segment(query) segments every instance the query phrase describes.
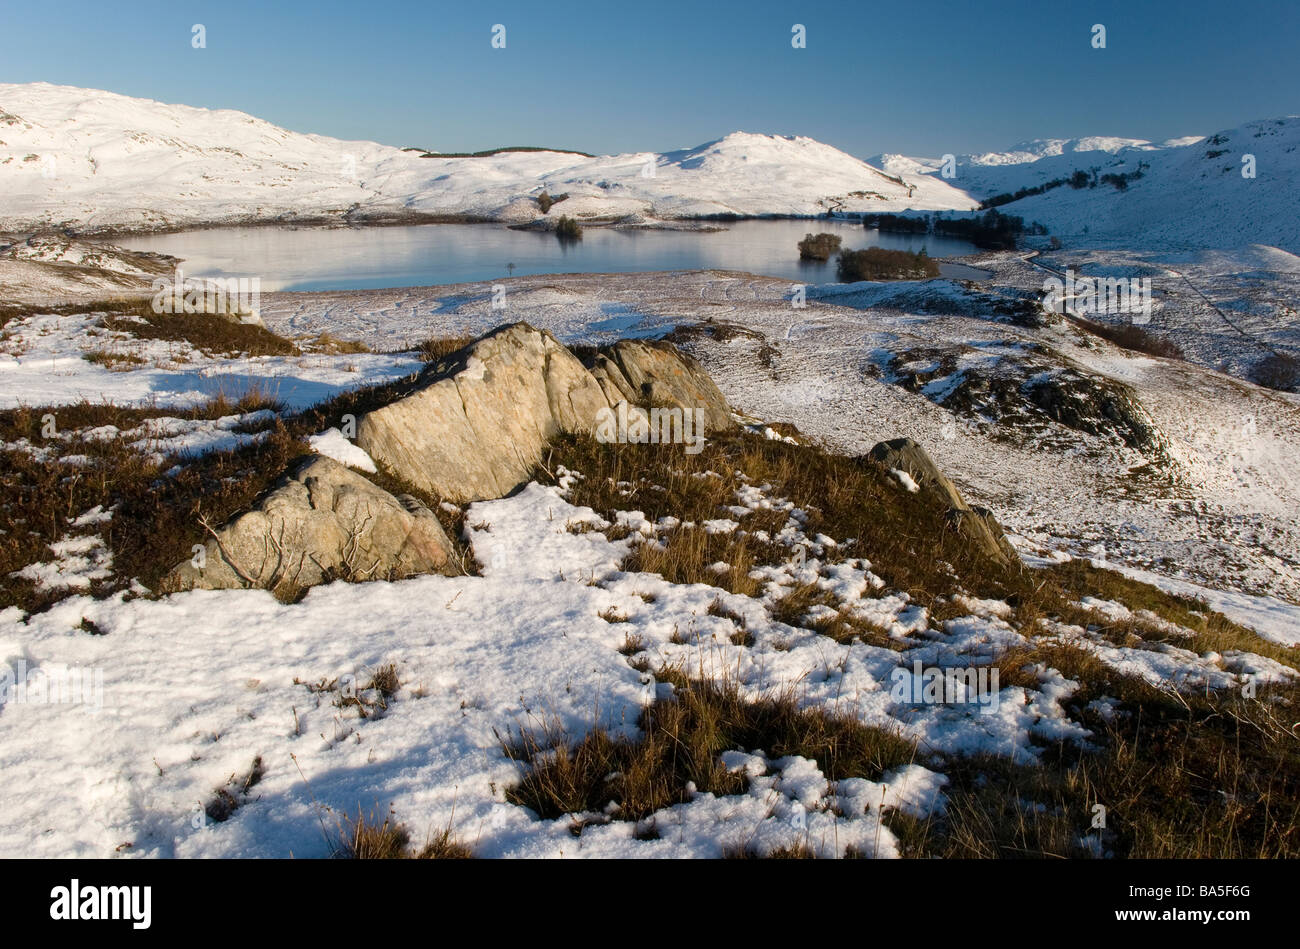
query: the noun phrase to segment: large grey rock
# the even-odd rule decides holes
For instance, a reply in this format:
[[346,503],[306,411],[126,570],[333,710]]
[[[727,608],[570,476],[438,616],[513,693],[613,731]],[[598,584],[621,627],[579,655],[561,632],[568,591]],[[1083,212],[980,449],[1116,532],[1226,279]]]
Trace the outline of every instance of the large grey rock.
[[957,488],[940,470],[925,450],[916,442],[908,438],[900,438],[879,443],[870,450],[868,457],[889,469],[905,471],[916,483],[922,492],[947,509],[949,525],[986,556],[1000,563],[1010,565],[1019,563],[1018,554],[1006,537],[1003,529],[993,514],[985,508],[971,506],[965,501]]
[[642,340],[623,340],[599,350],[592,364],[591,371],[611,405],[626,400],[629,404],[650,407],[677,407],[701,410],[704,414],[705,433],[724,430],[733,424],[728,404],[709,375],[696,361],[667,343]]
[[549,333],[518,322],[494,331],[445,360],[428,368],[416,392],[363,416],[358,425],[356,441],[372,458],[409,483],[439,497],[458,503],[504,496],[530,478],[551,439],[561,433],[592,434],[619,402],[650,406],[698,408],[705,412],[706,434],[732,424],[725,400],[699,364],[665,344],[625,341],[598,351],[591,371]]
[[549,441],[558,433],[590,432],[599,410],[609,406],[595,380],[576,357],[550,334],[519,323],[498,329],[426,371],[425,381],[414,393],[365,415],[358,424],[356,443],[374,459],[411,484],[444,499],[459,502],[502,497],[529,478]]
[[214,529],[207,542],[201,568],[191,560],[174,567],[163,581],[167,591],[195,588],[218,589],[256,587],[274,590],[290,590],[315,585],[335,577],[355,580],[392,579],[433,572],[457,574],[454,549],[435,515],[412,496],[394,496],[345,466],[321,455],[298,464],[255,508]]

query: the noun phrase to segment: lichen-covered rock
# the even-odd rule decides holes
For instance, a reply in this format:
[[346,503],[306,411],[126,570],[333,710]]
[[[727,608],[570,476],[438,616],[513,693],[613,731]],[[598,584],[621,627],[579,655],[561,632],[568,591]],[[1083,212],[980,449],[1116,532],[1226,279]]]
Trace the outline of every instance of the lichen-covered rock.
[[1018,555],[995,516],[985,508],[971,506],[965,501],[956,487],[940,470],[925,450],[910,438],[900,438],[876,444],[867,456],[890,470],[905,471],[918,486],[919,490],[947,509],[949,526],[971,543],[983,554],[993,560],[1008,565],[1019,563]]
[[255,587],[276,591],[301,589],[332,579],[394,579],[426,573],[459,573],[453,546],[435,515],[412,496],[395,496],[334,460],[318,455],[296,466],[253,509],[212,530],[201,557],[175,566],[164,580],[164,589],[171,591],[195,588],[220,589]]

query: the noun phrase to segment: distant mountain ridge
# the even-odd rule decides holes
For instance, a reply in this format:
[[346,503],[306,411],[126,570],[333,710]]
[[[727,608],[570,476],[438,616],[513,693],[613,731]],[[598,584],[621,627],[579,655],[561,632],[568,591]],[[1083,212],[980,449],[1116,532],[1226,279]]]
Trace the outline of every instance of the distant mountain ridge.
[[691,149],[592,157],[553,151],[504,151],[471,158],[432,156],[370,142],[352,142],[288,131],[241,112],[172,105],[95,90],[37,83],[0,85],[0,228],[14,231],[66,227],[85,231],[142,230],[230,223],[474,219],[527,223],[544,219],[536,199],[542,192],[566,197],[556,214],[633,224],[712,216],[817,215],[831,211],[970,209],[977,203],[948,183],[926,176],[904,180],[813,139],[737,132]]
[[[1089,186],[1078,189],[1062,184],[1001,206],[1002,211],[1043,223],[1054,236],[1097,244],[1207,248],[1231,248],[1260,243],[1300,254],[1300,116],[1255,121],[1210,135],[1175,138],[1158,145],[1144,140],[1101,137],[1039,140],[1018,145],[1006,152],[956,156],[956,173],[949,183],[982,200],[1055,183],[1081,170],[1089,175]],[[894,174],[942,178],[943,159],[884,154],[869,161]]]
[[[944,178],[941,159],[884,154],[866,162],[811,138],[736,132],[692,148],[591,157],[571,152],[498,150],[472,158],[432,155],[384,145],[292,132],[242,112],[172,105],[95,90],[38,83],[0,85],[0,232],[69,229],[84,233],[268,222],[317,224],[447,220],[481,220],[546,227],[562,214],[590,222],[651,226],[692,219],[918,211],[970,212],[984,199],[1056,183],[1050,190],[1006,204],[1006,211],[1040,223],[1061,239],[1100,245],[1229,248],[1261,243],[1300,253],[1300,117],[1254,121],[1207,137],[1191,136],[1157,144],[1141,139],[1098,136],[1030,140],[1005,151],[957,156],[955,177]],[[1078,189],[1058,183],[1081,170],[1097,185]],[[556,209],[544,215],[538,200],[543,191],[556,200]],[[1247,156],[1255,177],[1241,176]]]

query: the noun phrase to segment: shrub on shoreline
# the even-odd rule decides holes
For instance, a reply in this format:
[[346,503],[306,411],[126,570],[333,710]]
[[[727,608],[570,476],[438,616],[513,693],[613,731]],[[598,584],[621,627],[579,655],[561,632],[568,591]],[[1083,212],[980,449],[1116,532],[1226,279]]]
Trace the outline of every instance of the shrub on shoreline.
[[841,282],[853,282],[867,280],[923,279],[939,276],[939,265],[927,255],[924,249],[917,253],[873,247],[861,250],[840,252],[837,263],[838,277]]

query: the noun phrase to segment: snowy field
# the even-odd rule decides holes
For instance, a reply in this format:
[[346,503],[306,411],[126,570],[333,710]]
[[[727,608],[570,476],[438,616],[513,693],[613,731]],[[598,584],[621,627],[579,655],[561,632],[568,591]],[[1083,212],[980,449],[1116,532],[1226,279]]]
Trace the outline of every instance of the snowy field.
[[[1044,669],[1036,687],[1003,687],[994,709],[901,705],[889,690],[896,669],[1026,645],[1002,602],[967,600],[959,617],[943,619],[883,584],[863,559],[823,564],[818,553],[845,538],[807,537],[793,509],[782,539],[809,552],[806,560],[764,570],[762,592],[752,598],[618,570],[630,540],[606,540],[607,520],[568,501],[562,487],[530,486],[514,497],[471,505],[465,534],[482,576],[321,586],[293,605],[260,591],[192,592],[159,599],[90,599],[75,592],[114,566],[91,530],[112,512],[73,512],[71,533],[31,575],[72,595],[29,619],[11,607],[0,613],[0,660],[28,685],[0,708],[0,763],[7,785],[0,854],[38,856],[327,856],[338,848],[346,814],[394,812],[419,840],[449,830],[479,856],[712,856],[804,846],[823,856],[898,856],[901,843],[882,818],[892,811],[923,819],[944,812],[947,756],[989,753],[1032,764],[1046,742],[1088,743],[1091,732],[1063,707],[1077,683]],[[790,307],[785,284],[739,273],[515,279],[504,311],[492,309],[490,286],[267,296],[262,315],[277,332],[308,337],[324,328],[393,349],[436,332],[476,331],[521,318],[573,342],[662,333],[705,319],[688,343],[737,409],[770,422],[785,421],[840,451],[862,452],[877,440],[905,435],[919,439],[968,496],[993,505],[1029,564],[1085,557],[1207,602],[1280,645],[1300,644],[1296,525],[1300,488],[1284,460],[1297,456],[1300,416],[1294,400],[1185,363],[1129,355],[1058,325],[1028,330],[978,316],[919,314],[972,292],[955,283],[822,288],[802,310]],[[676,665],[733,681],[751,698],[794,690],[802,707],[829,709],[917,743],[916,761],[873,780],[829,780],[810,759],[768,758],[760,747],[726,755],[726,766],[751,778],[743,795],[696,797],[638,821],[619,820],[617,810],[542,820],[504,797],[524,767],[504,753],[499,736],[513,729],[634,734],[639,710],[674,687],[630,666],[625,645],[634,639],[649,666]],[[90,317],[31,316],[11,323],[0,373],[9,405],[100,400],[161,407],[255,386],[302,407],[347,387],[398,377],[417,367],[412,355],[282,356],[233,361],[144,340],[145,365],[118,372],[85,361]],[[936,389],[912,393],[869,369],[889,350],[956,345],[972,367],[1034,350],[1036,357],[1132,384],[1166,442],[1175,478],[1160,487],[1131,479],[1142,453],[1072,432],[1042,433],[1026,444],[956,420]],[[1171,645],[1156,649],[1119,647],[1078,626],[1051,631],[1117,671],[1169,689],[1229,688],[1246,672],[1264,683],[1290,681],[1288,667],[1249,651],[1202,655]],[[773,618],[773,604],[796,584],[812,582],[896,639],[895,648],[838,642]],[[193,453],[229,445],[241,417],[193,423],[158,421],[139,433],[141,450]],[[351,675],[359,683],[391,663],[402,685],[362,716],[319,686]],[[748,512],[787,504],[754,485],[711,530],[741,530]],[[80,703],[47,703],[40,692],[70,667],[90,674]],[[221,788],[239,805],[219,823],[205,810]],[[648,538],[665,529],[630,509],[619,520]],[[326,436],[316,450],[365,464]],[[1124,615],[1124,606],[1098,601],[1084,606]],[[1247,412],[1260,421],[1247,433],[1238,420]]]
[[[6,705],[0,715],[0,759],[9,792],[0,830],[0,854],[33,856],[327,856],[338,846],[344,812],[391,809],[421,838],[449,829],[479,856],[716,856],[741,847],[761,853],[802,844],[822,856],[897,856],[897,839],[880,817],[892,809],[921,819],[944,808],[942,756],[987,753],[1032,765],[1045,742],[1087,743],[1090,734],[1061,705],[1078,686],[1053,670],[1042,670],[1036,688],[1004,687],[990,706],[921,706],[899,703],[890,690],[899,669],[1025,644],[1001,602],[968,600],[960,617],[938,622],[905,595],[890,594],[865,560],[823,564],[818,557],[835,539],[805,536],[792,508],[784,539],[811,552],[802,563],[764,569],[764,592],[755,598],[618,571],[629,542],[605,540],[609,521],[565,501],[566,472],[559,487],[530,486],[512,498],[472,504],[465,523],[483,576],[329,585],[288,606],[261,591],[193,592],[156,601],[73,597],[24,622],[15,608],[0,612],[0,649],[6,663],[38,682],[71,666],[92,674],[78,704],[44,704],[36,691]],[[726,766],[753,779],[742,795],[701,794],[637,822],[618,819],[617,809],[543,821],[503,797],[521,770],[501,749],[501,732],[549,729],[579,736],[596,725],[626,735],[646,703],[671,696],[673,687],[629,666],[625,644],[634,638],[643,657],[733,681],[754,698],[794,687],[800,705],[839,712],[917,743],[917,760],[880,778],[829,781],[812,761],[794,755],[771,760],[759,748],[724,754]],[[1112,646],[1076,626],[1054,632],[1122,673],[1175,689],[1230,688],[1244,672],[1264,683],[1289,681],[1296,673],[1272,660],[1246,652],[1201,657],[1173,645],[1157,651]],[[814,582],[897,639],[897,648],[840,643],[771,618],[770,607],[793,584]],[[311,684],[367,675],[392,663],[402,686],[363,717]],[[219,823],[205,817],[205,805],[220,788],[231,788],[240,805]],[[733,509],[735,518],[782,503],[755,485]],[[649,537],[661,529],[630,511],[625,520]],[[102,635],[78,633],[88,620]],[[738,621],[751,634],[737,644]]]
[[[277,331],[303,335],[326,327],[391,349],[435,332],[480,332],[503,321],[521,319],[553,331],[564,341],[608,341],[621,335],[667,333],[676,326],[711,320],[737,330],[692,339],[690,346],[734,406],[764,419],[788,422],[841,451],[862,452],[881,440],[905,435],[920,441],[964,491],[988,506],[1025,538],[1082,552],[1103,548],[1112,559],[1182,578],[1259,594],[1300,595],[1300,539],[1293,514],[1300,509],[1300,483],[1290,459],[1300,456],[1300,401],[1187,363],[1128,353],[1059,325],[1038,329],[1016,327],[979,312],[980,294],[950,283],[813,287],[807,308],[792,307],[787,283],[737,274],[709,274],[537,277],[507,281],[506,310],[492,310],[490,285],[266,296],[263,315]],[[1025,374],[1038,362],[1015,359],[1018,347],[1049,346],[1043,366],[1071,365],[1090,375],[1131,385],[1167,443],[1173,483],[1155,486],[1131,474],[1148,460],[1140,453],[1053,424],[1033,431],[1027,441],[1006,425],[976,424],[942,405],[941,392],[911,393],[874,372],[882,353],[950,349],[967,359]],[[1275,324],[1271,332],[1295,340],[1295,329]],[[1008,292],[1018,290],[1016,271],[1004,281]],[[977,316],[943,312],[968,305]],[[1076,472],[1064,484],[1062,465]]]

